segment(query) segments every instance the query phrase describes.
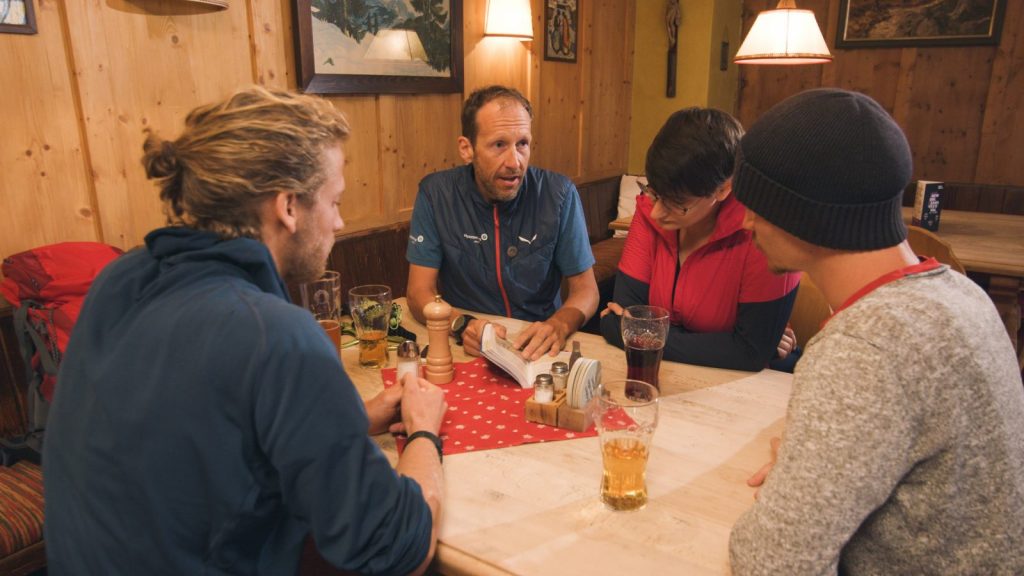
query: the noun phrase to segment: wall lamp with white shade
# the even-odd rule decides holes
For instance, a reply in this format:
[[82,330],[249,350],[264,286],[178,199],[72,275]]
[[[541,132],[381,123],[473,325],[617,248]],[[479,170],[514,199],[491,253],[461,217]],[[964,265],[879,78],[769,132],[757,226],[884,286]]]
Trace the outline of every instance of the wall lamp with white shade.
[[534,36],[530,0],[488,0],[486,12],[484,36],[510,37],[525,40],[532,40]]
[[765,10],[758,15],[746,38],[741,45],[734,59],[736,64],[759,64],[782,65],[819,64],[831,62],[832,58],[812,10],[797,9],[795,0],[780,0],[775,10]]

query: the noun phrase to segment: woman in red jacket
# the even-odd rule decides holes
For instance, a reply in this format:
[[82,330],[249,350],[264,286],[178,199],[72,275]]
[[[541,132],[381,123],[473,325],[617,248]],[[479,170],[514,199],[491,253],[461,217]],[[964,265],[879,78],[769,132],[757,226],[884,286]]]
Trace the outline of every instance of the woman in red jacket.
[[785,328],[795,299],[800,274],[771,272],[762,253],[756,249],[750,232],[742,228],[745,209],[731,194],[735,150],[744,129],[730,114],[714,109],[690,108],[675,112],[662,127],[647,152],[646,169],[648,184],[637,198],[636,209],[620,262],[612,301],[602,313],[601,330],[607,341],[622,348],[619,317],[626,306],[647,303],[669,309],[671,325],[663,356],[666,360],[725,368],[756,371],[765,368],[773,358],[786,356],[793,348],[793,337]]

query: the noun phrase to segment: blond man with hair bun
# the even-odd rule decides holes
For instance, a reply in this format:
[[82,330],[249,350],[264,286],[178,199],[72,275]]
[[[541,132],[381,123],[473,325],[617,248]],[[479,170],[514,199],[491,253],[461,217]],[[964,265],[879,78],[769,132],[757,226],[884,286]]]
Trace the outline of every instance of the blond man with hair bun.
[[351,132],[346,118],[323,99],[251,87],[189,113],[181,136],[171,141],[148,134],[143,161],[148,177],[158,182],[169,225],[148,233],[144,245],[107,266],[91,287],[63,362],[60,387],[50,414],[44,452],[48,570],[53,574],[290,574],[296,571],[304,539],[311,534],[322,556],[337,567],[361,573],[423,573],[434,554],[443,487],[439,442],[410,441],[395,470],[368,435],[401,430],[434,440],[446,405],[441,390],[425,381],[410,378],[364,403],[341,366],[336,349],[309,313],[290,303],[284,283],[314,280],[322,274],[337,231],[344,226],[337,208],[345,188],[343,143]]

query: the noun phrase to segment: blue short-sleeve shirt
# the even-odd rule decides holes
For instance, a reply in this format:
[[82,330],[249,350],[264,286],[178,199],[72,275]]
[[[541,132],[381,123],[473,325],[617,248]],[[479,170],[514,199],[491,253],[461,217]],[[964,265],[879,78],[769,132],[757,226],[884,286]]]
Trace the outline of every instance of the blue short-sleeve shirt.
[[472,164],[429,175],[421,181],[411,223],[407,259],[410,263],[439,270],[439,291],[447,302],[457,307],[530,321],[546,320],[561,306],[560,287],[562,278],[584,272],[594,264],[578,192],[570,179],[560,174],[532,167],[527,169],[519,194],[511,201],[492,204],[484,199],[476,186]]

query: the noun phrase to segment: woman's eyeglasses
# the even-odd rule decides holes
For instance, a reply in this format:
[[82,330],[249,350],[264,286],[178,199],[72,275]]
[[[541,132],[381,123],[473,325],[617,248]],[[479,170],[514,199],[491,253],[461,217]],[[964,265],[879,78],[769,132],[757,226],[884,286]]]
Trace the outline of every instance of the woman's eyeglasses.
[[649,198],[652,203],[662,202],[665,207],[679,212],[684,216],[693,209],[705,198],[701,197],[698,198],[688,206],[682,206],[670,201],[668,201],[661,197],[647,184],[636,181],[637,185],[640,189],[640,192]]

